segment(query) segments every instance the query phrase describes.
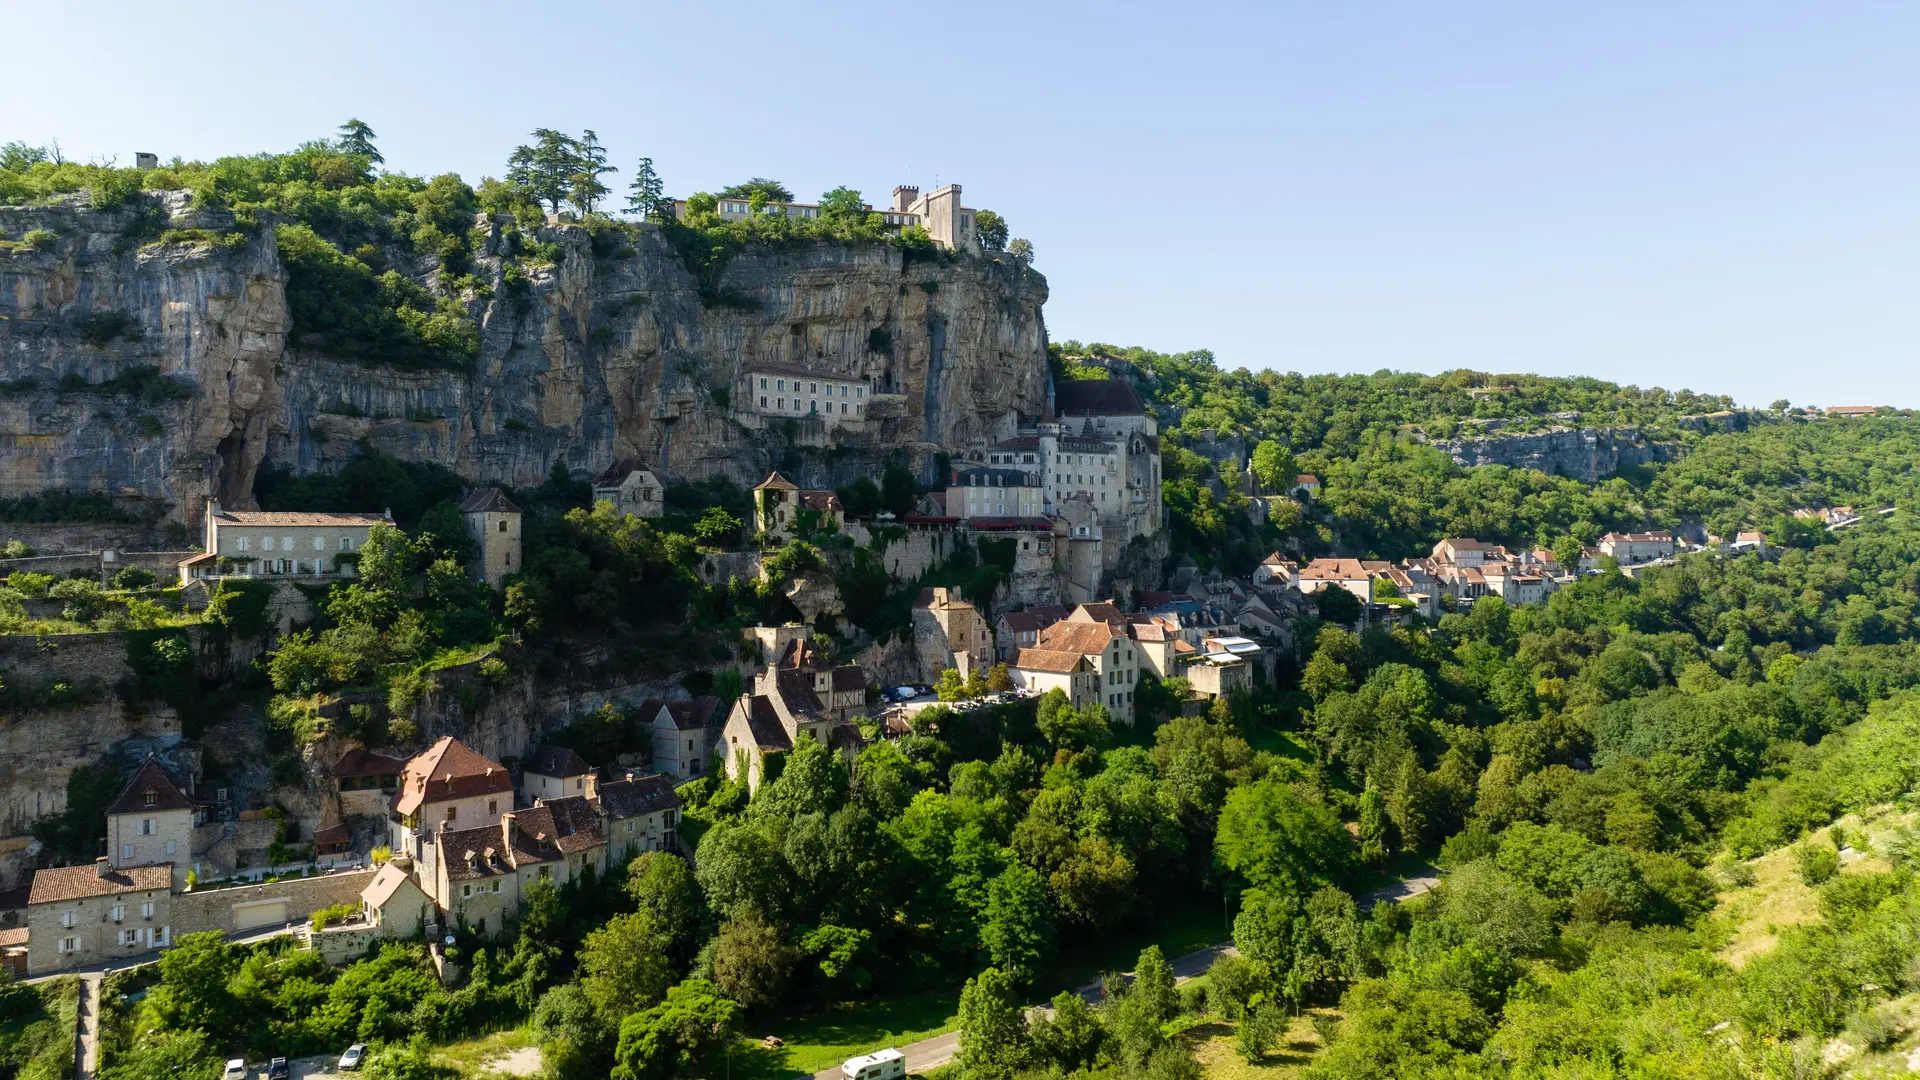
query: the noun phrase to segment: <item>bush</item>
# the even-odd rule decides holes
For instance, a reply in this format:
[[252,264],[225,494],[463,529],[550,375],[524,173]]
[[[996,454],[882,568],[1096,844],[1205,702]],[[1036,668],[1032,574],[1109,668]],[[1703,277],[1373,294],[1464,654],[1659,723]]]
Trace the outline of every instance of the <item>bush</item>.
[[1834,877],[1839,868],[1838,851],[1828,844],[1809,841],[1794,847],[1793,854],[1796,870],[1801,879],[1809,886],[1817,886]]
[[310,928],[317,931],[326,929],[329,925],[346,922],[359,913],[359,905],[352,903],[340,903],[316,910],[309,917]]
[[155,584],[158,578],[152,571],[139,567],[126,567],[114,574],[111,580],[114,588],[125,590],[135,590],[147,588]]
[[24,234],[23,241],[27,246],[37,251],[43,251],[51,249],[58,240],[57,234],[43,229],[33,229]]

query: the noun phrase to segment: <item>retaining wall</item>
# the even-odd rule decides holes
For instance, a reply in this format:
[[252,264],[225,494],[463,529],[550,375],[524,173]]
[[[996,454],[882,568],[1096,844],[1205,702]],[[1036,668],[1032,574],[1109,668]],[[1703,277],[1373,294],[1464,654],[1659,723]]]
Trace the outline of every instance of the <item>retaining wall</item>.
[[297,922],[305,919],[318,909],[344,903],[358,903],[361,890],[370,882],[375,871],[370,869],[306,878],[298,878],[254,885],[199,890],[176,894],[172,899],[174,934],[214,930],[230,933],[237,931],[234,910],[238,906],[285,900],[287,920]]

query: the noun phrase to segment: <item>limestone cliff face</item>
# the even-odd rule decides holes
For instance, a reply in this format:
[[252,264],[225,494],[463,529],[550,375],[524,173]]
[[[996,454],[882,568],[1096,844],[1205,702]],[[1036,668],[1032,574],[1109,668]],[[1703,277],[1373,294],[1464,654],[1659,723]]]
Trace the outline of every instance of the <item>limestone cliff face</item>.
[[1431,444],[1451,455],[1463,467],[1498,464],[1516,468],[1531,469],[1592,484],[1615,474],[1623,467],[1675,460],[1685,451],[1682,445],[1649,441],[1635,428],[1557,428],[1534,434],[1500,435],[1474,439],[1436,440]]
[[[645,458],[675,478],[727,477],[752,484],[777,467],[806,485],[845,481],[901,452],[924,471],[935,451],[1001,433],[1046,408],[1045,279],[1010,260],[907,258],[891,245],[827,243],[747,251],[733,258],[707,296],[655,226],[598,255],[585,228],[558,224],[538,232],[561,256],[529,271],[530,289],[513,290],[501,282],[497,235],[477,262],[494,294],[469,301],[483,334],[472,372],[396,370],[329,355],[290,339],[284,272],[269,228],[233,247],[203,243],[131,244],[121,238],[132,215],[94,212],[73,201],[53,207],[0,209],[0,238],[46,228],[61,236],[49,251],[0,251],[0,485],[0,496],[47,489],[91,490],[167,503],[176,519],[194,523],[205,495],[244,507],[262,461],[300,472],[338,468],[361,442],[403,458],[437,462],[473,479],[519,486],[540,482],[556,461],[591,474],[624,457]],[[746,367],[768,361],[861,378],[887,396],[867,423],[826,432],[816,421],[757,422],[741,415]],[[104,383],[135,365],[152,365],[184,391],[135,397]],[[230,218],[165,196],[169,229],[231,230]],[[125,332],[101,341],[117,322]]]
[[[122,239],[134,212],[94,213],[77,199],[35,209],[0,208],[0,236],[17,237],[35,228],[59,235],[51,249],[0,253],[0,383],[0,490],[0,496],[58,488],[194,504],[211,492],[231,499],[250,490],[278,393],[275,376],[288,330],[282,271],[270,234],[231,249],[204,242],[132,244]],[[159,199],[167,229],[232,230],[234,221],[224,212],[191,210],[183,193]],[[143,364],[179,386],[161,385],[140,396],[117,391],[109,381]]]

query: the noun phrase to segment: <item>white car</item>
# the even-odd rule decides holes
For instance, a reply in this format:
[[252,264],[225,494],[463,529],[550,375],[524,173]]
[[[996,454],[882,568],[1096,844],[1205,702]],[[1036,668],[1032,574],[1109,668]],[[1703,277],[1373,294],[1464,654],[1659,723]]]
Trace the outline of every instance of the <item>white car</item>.
[[364,1063],[367,1049],[365,1045],[357,1043],[349,1046],[340,1058],[337,1064],[338,1069],[345,1071],[358,1069]]
[[235,1058],[227,1061],[223,1073],[223,1080],[244,1080],[247,1076],[247,1069],[244,1059]]

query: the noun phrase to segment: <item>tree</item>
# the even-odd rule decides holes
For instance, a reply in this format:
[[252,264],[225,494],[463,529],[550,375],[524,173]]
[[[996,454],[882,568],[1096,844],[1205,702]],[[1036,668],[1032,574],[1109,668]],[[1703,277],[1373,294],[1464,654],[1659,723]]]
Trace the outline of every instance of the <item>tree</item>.
[[755,913],[730,920],[722,927],[714,945],[713,974],[715,984],[730,998],[748,1007],[771,1006],[779,1001],[785,990],[787,981],[799,957],[798,951],[782,942],[778,929]]
[[1002,250],[1008,242],[1008,224],[1002,216],[991,210],[977,211],[974,221],[976,232],[982,248],[988,251]]
[[884,508],[898,519],[914,512],[917,495],[917,483],[911,470],[899,462],[890,462],[883,471],[881,500]]
[[1002,693],[1013,689],[1012,681],[1005,662],[995,664],[987,670],[984,680],[984,687],[987,692]]
[[611,1080],[675,1080],[680,1077],[712,1076],[713,1059],[731,1041],[740,1006],[721,995],[715,985],[703,979],[691,978],[671,988],[661,1004],[627,1017],[620,1025]]
[[746,822],[736,819],[724,820],[708,830],[699,843],[694,862],[696,879],[712,910],[724,918],[738,918],[755,912],[764,917],[779,917],[786,909],[792,893],[791,878],[781,857],[779,846],[760,822]]
[[371,165],[380,165],[384,163],[384,158],[375,145],[376,133],[366,122],[353,117],[339,127],[340,134],[336,142],[337,148],[343,152],[366,157]]
[[1034,258],[1034,247],[1029,240],[1022,238],[1015,238],[1009,244],[1007,249],[1010,256],[1023,265],[1031,265]]
[[237,1003],[229,987],[229,981],[238,970],[243,957],[240,949],[228,943],[218,930],[180,935],[174,947],[162,954],[159,963],[162,981],[151,997],[156,1016],[170,1029],[217,1030],[237,1014]]
[[651,157],[642,157],[637,164],[633,180],[628,189],[629,193],[627,211],[644,219],[651,218],[657,212],[663,215],[670,211],[671,201],[664,198],[664,183],[656,172]]
[[979,932],[980,944],[986,949],[991,963],[1023,986],[1037,976],[1039,963],[1051,951],[1053,940],[1051,905],[1045,882],[1037,872],[1023,864],[1014,861],[997,875],[989,885],[987,904]]
[[1236,1050],[1248,1063],[1256,1063],[1264,1059],[1269,1048],[1286,1030],[1286,1017],[1271,1004],[1263,1004],[1249,1012],[1240,1022],[1236,1035]]
[[1258,442],[1251,456],[1250,467],[1263,491],[1272,494],[1291,494],[1295,487],[1299,468],[1288,448],[1276,440],[1269,439]]
[[1385,801],[1376,787],[1369,784],[1360,797],[1358,805],[1358,828],[1359,858],[1363,863],[1376,866],[1384,862],[1391,853],[1388,816]]
[[1271,779],[1232,789],[1221,814],[1216,843],[1216,860],[1254,887],[1301,890],[1346,876],[1353,863],[1353,843],[1334,812],[1308,802],[1287,785]]
[[957,1062],[965,1080],[1003,1080],[1013,1074],[1023,1058],[1027,1039],[1025,1016],[1010,976],[998,968],[990,967],[966,982],[960,998],[957,1016],[960,1035]]
[[709,546],[724,546],[737,537],[742,526],[741,521],[722,507],[714,506],[706,509],[693,525],[693,534],[698,541]]
[[532,1017],[531,1028],[542,1055],[543,1065],[564,1080],[584,1080],[596,1074],[605,1075],[605,1066],[599,1061],[611,1047],[610,1029],[602,1024],[593,1005],[578,983],[569,983],[550,988],[540,999]]
[[665,955],[666,936],[650,912],[618,915],[587,935],[579,952],[580,984],[604,1024],[615,1025],[628,1015],[659,1002],[671,981],[671,967]]
[[1180,1012],[1180,1003],[1174,974],[1158,945],[1152,945],[1140,953],[1135,966],[1134,979],[1129,994],[1140,997],[1148,1015],[1163,1023],[1173,1019]]
[[609,188],[600,180],[601,176],[617,172],[617,168],[607,164],[607,153],[592,129],[586,129],[580,139],[575,142],[574,171],[569,179],[569,200],[584,214],[591,214],[600,201],[609,194]]
[[1356,624],[1365,612],[1361,600],[1346,588],[1329,585],[1316,591],[1314,597],[1317,613],[1325,622],[1349,626]]
[[862,221],[868,211],[861,192],[844,186],[839,186],[821,195],[820,208],[823,217],[855,221]]
[[702,918],[703,907],[697,884],[683,857],[669,852],[644,852],[629,862],[625,890],[641,910],[651,916],[654,926],[670,952],[683,953],[691,949]]
[[964,700],[969,697],[966,684],[956,669],[949,668],[942,671],[935,685],[936,695],[941,702],[954,702]]
[[534,143],[516,147],[509,159],[506,179],[527,192],[537,201],[547,204],[551,213],[558,213],[561,202],[567,199],[575,179],[581,172],[578,141],[557,130],[541,128],[533,132]]
[[137,590],[152,586],[158,580],[152,571],[139,567],[127,567],[114,574],[111,580],[114,588],[125,590]]
[[1085,1068],[1093,1062],[1104,1036],[1098,1015],[1078,993],[1064,990],[1051,1000],[1051,1016],[1044,1016],[1034,1022],[1030,1032],[1031,1050],[1038,1066],[1055,1065],[1063,1072],[1070,1074]]
[[776,202],[789,203],[795,200],[793,192],[777,181],[765,178],[756,177],[746,182],[729,186],[718,193],[721,198],[742,198],[751,199],[758,195],[763,202]]

